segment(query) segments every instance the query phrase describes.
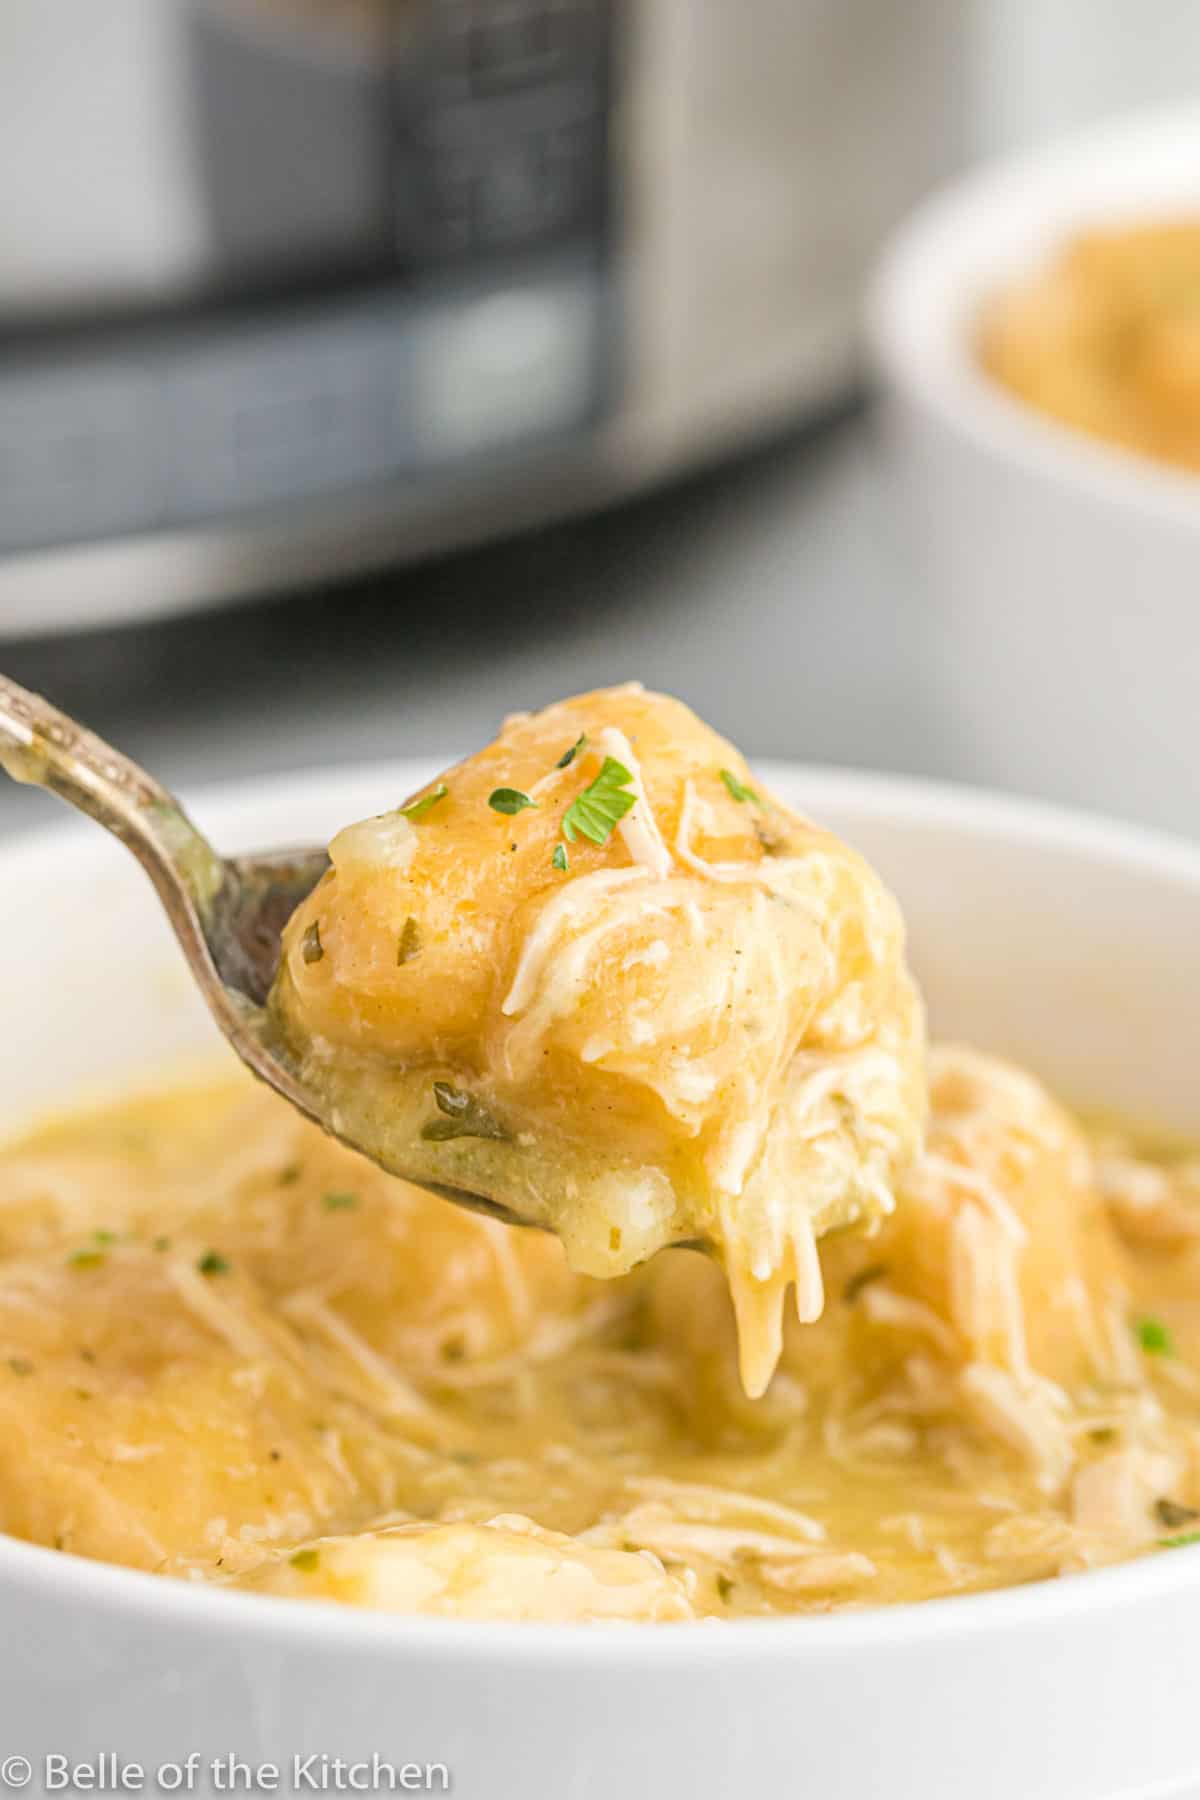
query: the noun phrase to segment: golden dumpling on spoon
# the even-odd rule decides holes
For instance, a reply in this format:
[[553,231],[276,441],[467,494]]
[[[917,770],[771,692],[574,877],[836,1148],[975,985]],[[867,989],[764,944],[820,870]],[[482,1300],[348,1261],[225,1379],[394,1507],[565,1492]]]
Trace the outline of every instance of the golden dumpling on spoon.
[[779,1356],[785,1288],[793,1282],[801,1318],[817,1317],[823,1300],[815,1239],[832,1228],[875,1222],[891,1208],[893,1180],[919,1148],[925,1111],[922,1007],[905,965],[902,921],[895,903],[860,855],[784,808],[755,783],[739,754],[677,701],[630,686],[595,692],[507,721],[498,739],[393,812],[345,829],[330,844],[331,868],[289,923],[272,1003],[286,1041],[341,1134],[408,1178],[483,1196],[518,1218],[554,1229],[577,1271],[614,1277],[672,1242],[711,1245],[726,1267],[738,1313],[745,1384],[763,1390]]

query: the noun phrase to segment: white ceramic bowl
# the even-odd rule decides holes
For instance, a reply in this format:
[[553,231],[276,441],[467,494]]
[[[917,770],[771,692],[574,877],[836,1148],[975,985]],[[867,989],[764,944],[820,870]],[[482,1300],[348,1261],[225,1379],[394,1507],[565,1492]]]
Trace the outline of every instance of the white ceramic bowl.
[[[102,1751],[144,1765],[147,1791],[213,1792],[209,1761],[230,1755],[280,1765],[279,1793],[314,1791],[292,1776],[293,1756],[447,1765],[459,1800],[730,1800],[733,1795],[885,1800],[1100,1800],[1200,1791],[1195,1672],[1200,1662],[1200,1550],[1183,1549],[1108,1571],[993,1594],[824,1618],[698,1626],[514,1627],[377,1616],[221,1592],[107,1567],[0,1537],[0,1788],[14,1756],[41,1770],[47,1754],[94,1760]],[[872,778],[780,768],[764,771],[783,795],[859,843],[896,888],[910,921],[914,957],[939,1034],[964,1036],[1037,1065],[1069,1095],[1198,1128],[1200,850],[1001,798]],[[11,1120],[103,1083],[156,1074],[216,1041],[143,879],[118,846],[78,826],[7,843],[0,852],[0,952],[7,1028],[0,1037],[0,1096]],[[392,766],[199,794],[193,811],[223,848],[320,840],[342,821],[393,803],[428,771]],[[332,1791],[331,1764],[307,1766]]]
[[1200,475],[1177,471],[1067,429],[1014,398],[976,365],[972,343],[981,304],[1083,227],[1182,212],[1200,217],[1200,105],[1104,127],[1074,142],[981,169],[925,205],[895,237],[880,266],[868,306],[869,335],[889,399],[886,417],[906,517],[914,529],[937,618],[936,652],[951,737],[946,753],[963,776],[1200,833],[1200,759],[1196,731],[1196,675],[1200,658]]

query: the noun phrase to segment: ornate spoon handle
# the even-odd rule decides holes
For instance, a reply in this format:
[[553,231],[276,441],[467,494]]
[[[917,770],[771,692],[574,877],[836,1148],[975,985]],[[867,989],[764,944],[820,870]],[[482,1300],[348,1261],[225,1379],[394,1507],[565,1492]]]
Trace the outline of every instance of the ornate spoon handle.
[[0,763],[15,780],[44,787],[103,826],[129,848],[145,868],[181,936],[179,910],[185,896],[202,911],[210,905],[223,882],[224,865],[170,793],[134,762],[46,701],[0,675]]

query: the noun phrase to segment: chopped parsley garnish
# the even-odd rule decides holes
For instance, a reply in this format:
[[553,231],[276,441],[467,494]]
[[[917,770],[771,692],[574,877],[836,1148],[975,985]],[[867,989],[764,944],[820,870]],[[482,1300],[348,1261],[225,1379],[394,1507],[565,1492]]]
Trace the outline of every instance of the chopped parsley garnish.
[[296,1551],[289,1559],[291,1565],[302,1572],[312,1572],[318,1568],[320,1559],[319,1551],[311,1548]]
[[438,782],[429,792],[411,801],[398,809],[402,815],[411,821],[416,821],[423,817],[447,795],[448,788],[445,782]]
[[1164,1538],[1158,1540],[1158,1548],[1173,1549],[1191,1545],[1200,1544],[1200,1530]]
[[513,788],[503,787],[493,790],[488,799],[488,806],[497,813],[513,816],[528,808],[534,808],[539,804],[524,792]]
[[413,960],[420,952],[422,943],[420,928],[415,918],[410,915],[407,919],[398,939],[397,952],[397,965],[401,966]]
[[156,1252],[162,1253],[169,1250],[171,1241],[169,1237],[165,1236],[156,1236],[152,1241],[152,1249]]
[[564,844],[558,843],[555,848],[552,858],[552,867],[561,872],[567,872],[569,867],[568,855]]
[[34,1371],[34,1365],[28,1358],[21,1356],[12,1356],[7,1359],[8,1367],[14,1375],[24,1377],[32,1375]]
[[719,772],[722,781],[733,799],[738,802],[761,806],[762,802],[757,792],[745,784],[731,771],[723,768]]
[[888,1264],[876,1263],[861,1268],[849,1277],[844,1285],[842,1297],[846,1304],[853,1304],[865,1288],[874,1282],[885,1277],[888,1272]]
[[1177,1530],[1200,1519],[1200,1512],[1195,1508],[1181,1504],[1165,1497],[1157,1500],[1154,1509],[1159,1522],[1171,1530]]
[[507,1141],[509,1134],[474,1096],[445,1082],[434,1082],[433,1087],[434,1099],[442,1117],[428,1121],[422,1128],[421,1137],[427,1141],[441,1142],[463,1137],[471,1137]]
[[295,1184],[300,1178],[303,1172],[301,1163],[292,1163],[284,1167],[280,1172],[277,1183],[281,1186],[289,1186]]
[[224,1274],[230,1271],[231,1265],[225,1257],[215,1250],[208,1250],[198,1261],[196,1266],[199,1272],[208,1277]]
[[573,800],[563,815],[563,833],[569,843],[581,836],[598,845],[606,843],[613,829],[635,805],[637,796],[627,790],[634,777],[620,762],[610,756],[605,759],[599,772],[589,785]]
[[324,958],[324,951],[320,938],[319,921],[313,921],[304,932],[301,941],[301,953],[303,960],[306,964],[315,964]]
[[723,1573],[718,1573],[716,1580],[717,1591],[722,1602],[728,1603],[733,1592],[735,1584],[731,1577]]
[[67,1259],[69,1265],[80,1269],[94,1269],[103,1265],[106,1261],[106,1255],[101,1250],[81,1249],[71,1253]]
[[92,1232],[93,1242],[100,1246],[109,1246],[115,1244],[118,1240],[118,1234],[108,1229],[98,1229]]
[[588,740],[585,732],[581,734],[573,745],[565,751],[555,764],[555,768],[561,770],[569,766],[572,762],[585,748]]
[[1151,1316],[1147,1316],[1135,1321],[1134,1329],[1139,1345],[1143,1352],[1150,1355],[1172,1356],[1175,1352],[1173,1337],[1168,1327],[1160,1320]]
[[331,1191],[324,1194],[322,1200],[323,1207],[328,1211],[337,1211],[354,1209],[358,1204],[358,1194],[351,1191]]

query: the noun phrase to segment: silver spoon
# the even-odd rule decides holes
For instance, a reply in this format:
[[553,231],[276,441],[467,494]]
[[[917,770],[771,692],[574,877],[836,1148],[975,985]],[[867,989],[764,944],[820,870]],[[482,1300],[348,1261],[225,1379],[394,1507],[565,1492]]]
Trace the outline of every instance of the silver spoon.
[[[279,961],[281,931],[292,913],[330,865],[324,848],[281,851],[230,858],[220,857],[169,792],[131,760],[41,698],[0,675],[0,764],[16,781],[44,787],[104,827],[133,853],[151,880],[203,996],[219,1028],[245,1066],[310,1119],[364,1155],[371,1152],[334,1129],[317,1096],[303,1084],[271,1026],[265,1004]],[[525,1222],[500,1202],[457,1188],[425,1181],[419,1184],[444,1198],[517,1224]]]

